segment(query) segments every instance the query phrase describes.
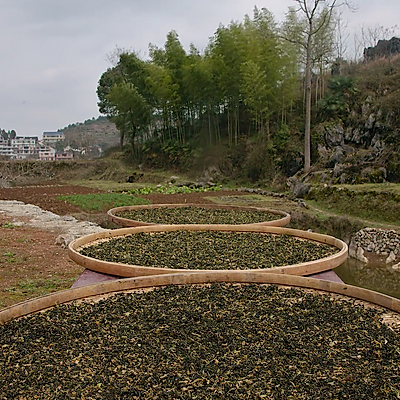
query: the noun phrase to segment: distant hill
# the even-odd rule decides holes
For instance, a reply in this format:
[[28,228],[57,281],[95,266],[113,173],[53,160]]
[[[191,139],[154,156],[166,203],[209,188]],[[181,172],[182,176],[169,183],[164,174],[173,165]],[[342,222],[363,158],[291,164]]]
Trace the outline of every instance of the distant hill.
[[105,117],[100,116],[96,120],[94,117],[85,121],[72,124],[57,130],[59,131],[63,131],[65,135],[65,140],[64,145],[73,147],[74,148],[86,148],[94,146],[100,146],[104,150],[119,145],[119,133],[114,124]]

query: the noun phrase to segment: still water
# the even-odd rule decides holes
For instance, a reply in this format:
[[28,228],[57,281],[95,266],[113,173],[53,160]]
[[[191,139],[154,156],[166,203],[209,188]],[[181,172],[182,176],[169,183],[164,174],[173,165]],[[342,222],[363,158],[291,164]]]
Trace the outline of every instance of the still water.
[[334,269],[334,272],[347,284],[361,287],[379,292],[398,298],[400,298],[400,269],[394,269],[383,262],[370,262],[366,264],[352,258],[348,258],[346,262]]

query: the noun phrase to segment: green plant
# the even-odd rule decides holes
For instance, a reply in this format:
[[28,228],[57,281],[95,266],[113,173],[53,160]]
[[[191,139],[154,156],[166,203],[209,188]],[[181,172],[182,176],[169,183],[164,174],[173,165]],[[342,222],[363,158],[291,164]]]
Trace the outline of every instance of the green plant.
[[328,85],[328,94],[319,102],[318,106],[319,114],[322,119],[333,118],[345,118],[349,114],[351,102],[357,92],[355,82],[352,77],[344,76],[335,76],[330,79]]
[[3,255],[5,258],[7,263],[13,263],[17,262],[16,254],[15,253],[11,251],[6,251],[8,252],[3,253]]
[[323,188],[314,188],[308,195],[307,203],[322,210],[355,217],[374,222],[395,224],[400,226],[400,220],[399,216],[400,210],[400,196],[397,192],[392,192],[369,190],[353,190],[346,187],[340,187],[328,186]]
[[10,228],[14,228],[17,226],[9,222],[8,222],[2,225],[1,226],[1,227],[6,229]]
[[145,195],[153,193],[170,194],[183,193],[204,192],[213,191],[217,191],[222,190],[220,186],[207,187],[207,188],[200,187],[200,188],[185,186],[160,186],[156,187],[145,187],[137,189],[133,189],[128,192],[134,195]]
[[13,294],[31,294],[40,295],[52,292],[66,287],[70,285],[74,278],[70,279],[62,279],[55,277],[54,278],[37,280],[29,279],[22,281],[15,285],[7,288],[4,290]]
[[83,210],[87,212],[97,211],[101,212],[107,209],[121,206],[142,205],[149,204],[149,201],[139,197],[134,197],[130,194],[124,193],[95,193],[97,194],[76,195],[58,196],[58,199],[80,207]]
[[144,166],[151,168],[161,168],[186,169],[191,166],[193,149],[188,143],[181,143],[175,140],[168,140],[162,143],[157,139],[155,139],[146,141],[141,148]]
[[290,130],[287,124],[282,124],[280,128],[275,135],[273,139],[273,143],[277,150],[280,151],[284,151],[290,138]]

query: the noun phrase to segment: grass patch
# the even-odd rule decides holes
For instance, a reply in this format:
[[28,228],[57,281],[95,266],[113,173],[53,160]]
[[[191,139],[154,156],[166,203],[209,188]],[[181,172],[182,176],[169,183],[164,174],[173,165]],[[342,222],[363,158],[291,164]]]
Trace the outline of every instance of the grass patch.
[[29,238],[26,236],[24,237],[19,238],[18,237],[17,242],[22,243],[27,243],[29,242]]
[[400,184],[385,182],[387,183],[371,183],[351,185],[350,184],[340,185],[334,185],[335,187],[339,187],[354,191],[368,192],[369,191],[384,192],[388,192],[398,194],[400,195]]
[[79,186],[86,187],[94,189],[101,191],[110,192],[118,192],[129,191],[133,189],[141,188],[146,185],[147,186],[152,186],[156,187],[157,183],[152,183],[148,182],[144,183],[136,182],[131,183],[123,182],[119,182],[108,180],[73,180],[69,181],[66,181],[67,184],[75,186]]
[[135,197],[131,195],[123,193],[97,193],[95,194],[76,195],[58,196],[58,199],[80,207],[83,211],[90,212],[96,211],[100,212],[105,211],[111,208],[122,206],[145,205],[151,203],[147,200],[139,197]]
[[11,251],[7,251],[3,253],[1,258],[0,259],[3,258],[6,263],[16,263],[17,261],[17,257],[15,253]]
[[58,291],[70,288],[72,284],[75,280],[75,278],[61,278],[53,277],[55,278],[43,279],[29,279],[22,281],[15,285],[5,288],[4,291],[8,293],[8,296],[12,297],[17,301],[21,301],[30,298],[41,296]]
[[221,196],[207,196],[204,198],[216,204],[224,205],[243,206],[248,206],[263,207],[271,209],[282,210],[288,212],[292,209],[296,207],[296,203],[291,200],[284,198],[279,198],[275,197],[256,194],[237,194],[239,195]]
[[6,229],[11,229],[16,227],[17,226],[9,222],[8,222],[0,226],[3,228]]
[[348,203],[345,199],[342,201],[338,201],[334,203],[330,202],[316,201],[309,201],[309,205],[312,207],[317,208],[328,213],[347,216],[363,220],[380,225],[385,224],[400,226],[400,216],[399,211],[392,211],[395,210],[400,209],[400,205],[391,203],[380,204],[376,199],[364,199],[361,201],[353,203]]
[[313,189],[310,193],[307,202],[312,207],[321,209],[324,212],[353,217],[379,224],[388,224],[400,226],[400,195],[394,192],[370,190],[356,191],[341,187],[339,188],[330,186],[322,189]]
[[149,186],[130,190],[129,193],[136,195],[145,195],[153,193],[167,194],[188,193],[201,193],[213,191],[217,191],[221,190],[221,186],[206,187],[208,188],[198,187],[200,188],[185,186],[167,186],[159,185],[155,187]]
[[353,234],[366,226],[364,222],[354,218],[350,218],[346,216],[334,215],[334,216],[321,213],[314,210],[296,210],[291,213],[291,220],[288,228],[300,229],[301,230],[306,230],[310,229],[314,232],[330,235],[343,240],[348,241]]
[[[63,180],[66,184],[87,187],[99,190],[110,191],[123,191],[146,186],[150,186],[154,187],[159,184],[166,184],[175,173],[171,171],[151,171],[127,170],[125,173],[125,180],[115,180],[103,176],[99,179],[81,179]],[[191,179],[185,174],[179,173],[179,181],[190,181]],[[128,182],[127,179],[131,177],[135,180],[132,182]]]

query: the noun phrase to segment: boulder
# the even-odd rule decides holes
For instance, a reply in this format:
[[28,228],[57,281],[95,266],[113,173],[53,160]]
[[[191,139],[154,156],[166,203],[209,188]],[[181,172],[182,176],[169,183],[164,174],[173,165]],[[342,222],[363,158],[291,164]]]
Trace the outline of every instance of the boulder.
[[333,153],[330,158],[329,162],[331,165],[335,165],[341,162],[342,159],[344,155],[344,151],[342,147],[340,146],[336,146]]
[[392,250],[386,260],[386,264],[389,264],[395,261],[396,260],[396,256]]
[[350,243],[349,248],[349,256],[358,260],[364,263],[368,263],[368,259],[364,256],[364,250],[362,247],[358,246],[357,242],[353,238]]
[[297,198],[302,198],[307,194],[309,193],[310,188],[308,184],[305,184],[295,177],[292,177],[287,180],[288,187],[289,186],[292,191],[293,195]]
[[400,268],[400,261],[399,263],[392,265],[392,267],[391,268],[395,270],[399,270]]
[[344,144],[342,145],[341,146],[341,147],[346,154],[351,155],[355,153],[355,148],[349,145]]
[[9,182],[6,180],[2,178],[0,178],[0,188],[9,188],[10,186]]
[[168,182],[173,184],[177,182],[179,178],[180,177],[175,176],[171,176],[168,181]]
[[329,128],[325,128],[324,138],[327,148],[331,148],[342,145],[344,141],[344,131],[343,126],[339,125],[334,126]]
[[335,164],[333,171],[333,178],[337,178],[343,174],[344,173],[343,166],[340,164]]
[[367,259],[364,255],[364,249],[358,246],[355,258],[360,261],[364,263],[368,263],[368,257]]
[[365,123],[365,128],[368,130],[372,130],[376,121],[376,118],[374,113],[371,113],[368,117],[366,122]]
[[303,163],[304,165],[303,159],[302,157],[298,157],[290,160],[287,164],[285,168],[285,174],[288,176],[293,176],[303,168]]

